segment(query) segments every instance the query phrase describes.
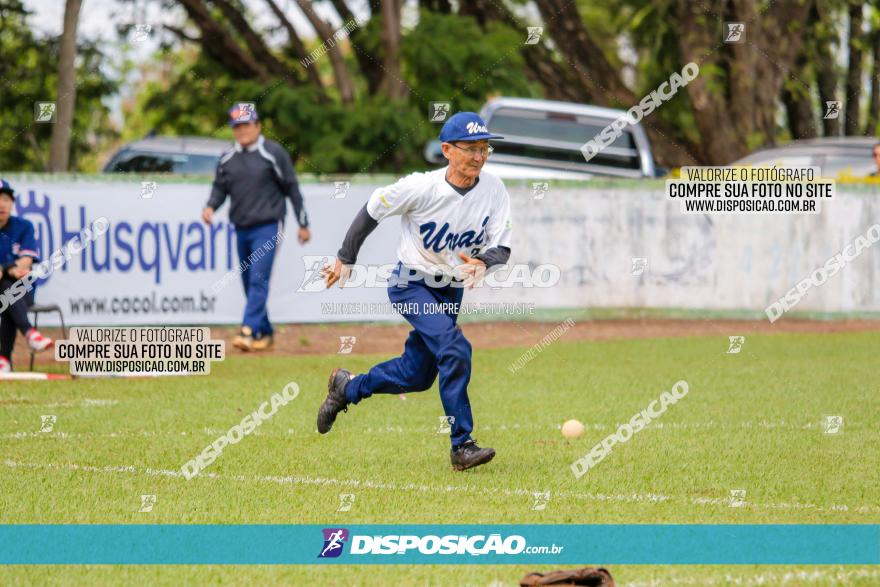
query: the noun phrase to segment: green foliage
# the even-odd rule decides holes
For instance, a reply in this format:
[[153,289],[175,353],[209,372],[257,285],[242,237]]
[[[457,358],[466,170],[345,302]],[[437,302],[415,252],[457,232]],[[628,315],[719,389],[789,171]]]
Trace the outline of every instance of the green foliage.
[[361,96],[350,109],[334,102],[318,104],[311,90],[298,90],[280,86],[268,92],[259,107],[267,120],[265,131],[266,136],[285,145],[298,162],[300,171],[315,173],[348,173],[392,171],[397,172],[423,168],[422,150],[425,142],[436,134],[437,129],[427,121],[427,116],[406,102],[391,102],[383,94],[367,97]]
[[[436,136],[439,126],[428,121],[429,102],[450,100],[453,110],[478,110],[489,98],[499,95],[543,97],[542,84],[528,81],[523,54],[523,32],[498,22],[489,22],[484,30],[473,16],[437,13],[426,7],[438,4],[420,2],[417,19],[407,18],[400,46],[401,76],[411,91],[405,99],[393,103],[375,89],[385,56],[381,17],[375,16],[339,45],[357,88],[354,104],[342,105],[327,54],[311,64],[325,84],[324,90],[276,78],[267,83],[236,79],[228,68],[211,60],[196,43],[165,42],[148,64],[129,60],[123,48],[114,58],[115,76],[125,80],[137,68],[142,80],[122,106],[126,121],[120,136],[123,143],[140,138],[151,131],[169,135],[198,135],[232,139],[226,123],[226,110],[236,101],[255,101],[263,114],[265,135],[287,146],[303,173],[394,173],[427,167],[421,155],[424,142]],[[0,101],[4,106],[4,127],[0,129],[0,169],[41,170],[47,158],[51,125],[33,123],[34,101],[53,101],[56,89],[57,41],[31,32],[23,0],[0,0]],[[575,0],[580,17],[601,52],[638,98],[647,95],[683,67],[680,47],[681,37],[694,31],[682,30],[677,14],[683,3],[667,0]],[[107,78],[107,57],[93,44],[81,43],[77,64],[78,93],[71,149],[72,169],[95,170],[98,155],[116,135],[101,99],[115,92],[117,83]],[[819,21],[811,16],[805,40],[806,63],[798,74],[811,88],[787,78],[786,88],[802,96],[809,94],[817,75],[817,66],[829,61],[822,49],[845,51],[849,0],[824,0]],[[713,138],[698,134],[694,110],[687,91],[682,91],[652,114],[645,124],[660,123],[669,141],[698,145]],[[718,46],[701,65],[700,77],[710,92],[725,101],[730,95],[735,57],[730,46]],[[699,16],[698,23],[720,37],[722,21],[733,8],[720,5]],[[275,43],[279,29],[270,27],[258,30],[291,69],[300,69],[289,49]],[[869,0],[866,18],[870,32],[858,43],[867,51],[877,31],[879,0]],[[365,72],[359,68],[365,53],[376,66]],[[747,137],[748,146],[762,144],[773,137]],[[531,0],[506,0],[507,7],[531,5]],[[225,24],[223,13],[210,3],[213,17]],[[845,70],[838,59],[831,66],[838,78]],[[320,45],[322,39],[306,39],[309,51]],[[166,9],[180,4],[175,0],[160,0]],[[765,12],[772,1],[761,0],[758,13]],[[552,57],[568,68],[558,51]],[[231,39],[246,47],[234,31]],[[117,28],[124,37],[127,24]],[[781,124],[776,138],[785,135]],[[465,2],[452,3],[461,10]],[[376,16],[378,2],[371,2]],[[530,11],[513,10],[521,16]],[[247,3],[233,2],[240,9]]]
[[[616,6],[614,2],[597,2],[590,0],[580,0],[577,4],[579,13],[590,35],[603,50],[603,55],[615,68],[623,65],[617,50],[620,40],[621,31],[627,30],[630,20],[624,16],[633,13],[630,6]],[[641,3],[629,1],[625,4],[632,5]]]
[[522,33],[492,22],[485,34],[473,18],[453,15],[445,15],[422,11],[418,24],[402,41],[402,53],[405,78],[414,91],[410,98],[427,115],[430,101],[452,101],[453,110],[477,111],[491,95],[506,95],[527,96],[535,94],[523,75],[524,65],[520,51],[523,41]]
[[[48,158],[52,124],[34,122],[34,103],[38,101],[55,101],[57,89],[57,39],[37,37],[28,25],[29,13],[20,0],[0,0],[0,102],[3,106],[3,125],[0,125],[0,170],[43,171]],[[102,70],[107,58],[93,42],[80,42],[76,64],[76,102],[71,139],[71,170],[92,171],[97,167],[96,152],[116,135],[109,122],[109,110],[101,101],[117,90],[117,86]]]
[[[286,146],[301,172],[324,174],[334,173],[385,172],[399,173],[427,167],[422,155],[425,143],[438,135],[439,125],[428,122],[429,102],[451,100],[454,110],[478,110],[489,97],[500,94],[531,95],[536,94],[524,77],[521,54],[522,35],[502,25],[493,26],[484,35],[473,18],[423,12],[418,25],[404,36],[401,48],[403,77],[413,91],[406,100],[392,102],[383,94],[370,95],[361,76],[354,105],[342,105],[331,90],[327,99],[314,87],[293,87],[279,79],[268,84],[232,79],[226,70],[202,56],[188,55],[181,51],[161,54],[159,59],[171,64],[167,78],[143,83],[127,116],[126,139],[133,140],[149,130],[172,135],[192,134],[219,137],[229,136],[225,124],[226,109],[235,101],[254,101],[262,117],[265,136]],[[358,48],[381,60],[383,50],[378,22],[369,22],[359,39]],[[323,78],[332,79],[326,55],[311,66],[321,68]],[[358,70],[351,54],[347,60],[353,73]]]
[[[150,131],[170,135],[196,135],[232,139],[226,123],[226,113],[234,101],[251,101],[249,91],[242,91],[241,82],[234,80],[217,64],[196,54],[163,51],[157,60],[171,71],[165,76],[145,82],[138,90],[133,104],[126,112],[126,123],[123,138],[128,141],[140,138]],[[147,68],[148,73],[159,67],[158,63]]]

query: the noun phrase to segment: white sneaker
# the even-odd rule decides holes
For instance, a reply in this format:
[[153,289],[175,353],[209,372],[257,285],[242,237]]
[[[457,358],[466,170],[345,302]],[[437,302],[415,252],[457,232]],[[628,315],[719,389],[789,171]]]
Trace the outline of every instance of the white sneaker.
[[42,335],[40,332],[33,328],[31,328],[26,335],[27,342],[31,350],[35,352],[41,352],[52,346],[54,343],[53,339]]
[[8,359],[5,357],[0,356],[0,373],[11,373],[11,365]]

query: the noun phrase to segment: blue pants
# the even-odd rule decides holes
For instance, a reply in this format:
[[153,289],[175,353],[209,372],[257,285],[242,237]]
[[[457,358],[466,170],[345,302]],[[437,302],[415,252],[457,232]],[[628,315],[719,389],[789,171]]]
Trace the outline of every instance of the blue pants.
[[[473,428],[473,419],[467,391],[471,372],[472,347],[456,323],[458,310],[463,294],[463,288],[450,286],[439,288],[427,286],[423,280],[410,280],[406,286],[392,285],[388,287],[389,300],[401,308],[417,308],[417,312],[401,312],[414,329],[410,332],[402,356],[373,366],[368,373],[359,375],[350,381],[346,389],[347,400],[355,404],[375,393],[399,394],[430,389],[439,372],[441,401],[446,415],[450,420],[452,449],[457,448],[468,439]],[[455,305],[455,309],[440,311],[427,307],[445,303]],[[401,269],[399,264],[395,274]]]
[[275,253],[281,239],[279,235],[283,230],[282,222],[271,222],[247,228],[236,228],[237,249],[239,258],[244,269],[241,273],[245,295],[247,300],[242,324],[251,328],[255,338],[273,334],[273,329],[268,317],[267,306],[269,291],[269,284]]
[[[28,316],[28,310],[34,303],[35,288],[8,307],[0,316],[0,356],[4,357],[11,361],[17,330],[25,336],[31,327]],[[0,281],[0,293],[4,292],[17,281],[7,276],[1,276]]]

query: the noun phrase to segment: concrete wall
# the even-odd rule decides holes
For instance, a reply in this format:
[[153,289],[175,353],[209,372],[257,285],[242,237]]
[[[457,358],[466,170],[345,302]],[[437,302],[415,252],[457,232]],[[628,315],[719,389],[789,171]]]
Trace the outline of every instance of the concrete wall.
[[[838,186],[835,197],[824,202],[820,215],[734,215],[682,214],[678,203],[666,200],[661,182],[651,182],[646,188],[610,189],[551,187],[543,199],[534,199],[529,187],[511,187],[515,224],[513,260],[535,265],[553,261],[563,270],[560,286],[534,293],[522,288],[491,293],[494,300],[533,302],[542,307],[663,307],[761,311],[873,225],[880,222],[880,192]],[[870,247],[821,287],[813,287],[797,306],[797,310],[828,312],[880,311],[880,244]],[[642,276],[632,276],[631,257],[648,257],[648,268]]]

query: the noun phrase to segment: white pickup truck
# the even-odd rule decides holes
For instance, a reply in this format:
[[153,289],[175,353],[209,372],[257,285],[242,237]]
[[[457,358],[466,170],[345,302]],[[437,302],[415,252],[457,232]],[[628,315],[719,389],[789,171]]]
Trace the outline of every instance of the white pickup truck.
[[[595,137],[614,120],[624,115],[626,111],[595,106],[556,101],[500,97],[486,103],[480,112],[490,131],[506,138],[492,142],[494,152],[483,168],[504,179],[589,179],[596,176],[628,178],[652,178],[666,173],[655,165],[646,133],[640,124],[626,126],[618,138],[587,162],[581,150],[584,144]],[[439,141],[428,142],[425,148],[425,158],[431,164],[445,164]]]

